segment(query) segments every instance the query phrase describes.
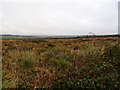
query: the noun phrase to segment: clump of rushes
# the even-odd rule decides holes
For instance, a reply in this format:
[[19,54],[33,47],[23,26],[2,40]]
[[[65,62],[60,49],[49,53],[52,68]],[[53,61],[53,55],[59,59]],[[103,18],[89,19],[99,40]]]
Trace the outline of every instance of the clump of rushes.
[[80,46],[76,45],[74,45],[73,50],[79,50],[80,48]]
[[60,60],[54,59],[56,60],[51,60],[51,64],[55,66],[65,67],[69,67],[71,65],[69,61],[61,60]]
[[13,79],[13,76],[10,74],[5,73],[5,71],[3,71],[2,74],[2,88],[16,88],[16,81],[17,80]]
[[58,60],[69,60],[70,58],[70,56],[68,54],[64,53],[62,54],[55,55],[57,56],[55,58]]
[[104,59],[104,60],[113,64],[114,66],[115,68],[116,66],[116,71],[117,69],[119,73],[120,71],[119,67],[120,69],[120,45],[118,44],[116,44],[112,46],[108,46],[105,50],[104,55],[103,53]]
[[48,43],[47,46],[50,47],[54,47],[55,45],[51,43]]
[[31,69],[34,65],[35,64],[33,60],[29,58],[18,58],[17,61],[19,63],[17,63],[19,67],[26,69]]
[[106,58],[119,59],[120,59],[120,45],[117,44],[113,46],[108,46],[105,50],[104,55]]

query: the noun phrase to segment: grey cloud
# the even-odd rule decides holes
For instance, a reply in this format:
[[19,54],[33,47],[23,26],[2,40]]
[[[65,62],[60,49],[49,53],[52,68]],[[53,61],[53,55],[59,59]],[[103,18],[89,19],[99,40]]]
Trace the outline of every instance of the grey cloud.
[[92,2],[88,0],[43,0],[39,0],[39,2],[31,0],[30,1],[24,0],[27,2],[22,2],[11,0],[11,2],[10,2],[6,0],[2,3],[2,12],[1,10],[3,20],[1,25],[3,26],[2,31],[4,33],[23,34],[49,34],[53,35],[54,34],[56,35],[61,34],[65,35],[72,34],[76,35],[81,34],[88,34],[89,32],[93,32],[97,34],[109,34],[116,33],[118,32],[117,27],[118,14],[117,11],[117,0],[92,0]]

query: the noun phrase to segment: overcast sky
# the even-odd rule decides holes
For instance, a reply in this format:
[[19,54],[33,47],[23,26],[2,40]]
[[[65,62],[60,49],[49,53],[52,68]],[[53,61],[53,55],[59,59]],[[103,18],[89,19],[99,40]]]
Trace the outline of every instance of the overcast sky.
[[7,34],[22,34],[27,35],[31,34],[38,35],[78,35],[89,34],[89,32],[92,32],[96,34],[117,34],[118,32],[118,0],[4,0],[0,2],[0,8],[1,6],[0,13],[0,28],[2,33]]

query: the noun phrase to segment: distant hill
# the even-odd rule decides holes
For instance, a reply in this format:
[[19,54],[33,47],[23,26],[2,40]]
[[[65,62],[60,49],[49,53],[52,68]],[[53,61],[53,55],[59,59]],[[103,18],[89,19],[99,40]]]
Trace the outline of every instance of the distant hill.
[[119,34],[113,35],[78,35],[80,36],[76,35],[56,35],[52,36],[48,35],[50,36],[44,35],[46,36],[42,35],[15,35],[7,34],[4,34],[0,35],[2,38],[2,40],[15,40],[28,39],[46,39],[44,38],[48,39],[52,38],[56,39],[63,38],[64,39],[65,38],[69,39],[74,38],[90,38],[103,37],[120,37],[120,35]]

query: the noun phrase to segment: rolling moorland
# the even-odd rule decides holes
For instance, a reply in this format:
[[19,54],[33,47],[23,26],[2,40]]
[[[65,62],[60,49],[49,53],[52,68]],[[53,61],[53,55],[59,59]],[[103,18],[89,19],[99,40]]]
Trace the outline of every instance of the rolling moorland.
[[119,80],[120,74],[120,45],[119,43],[120,37],[97,37],[93,38],[83,38],[55,39],[33,39],[11,40],[2,40],[2,54],[3,72],[2,70],[3,76],[3,88],[32,88],[30,89],[37,88],[119,88],[120,86],[120,78]]

